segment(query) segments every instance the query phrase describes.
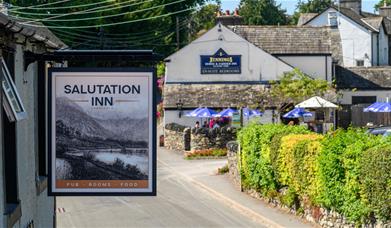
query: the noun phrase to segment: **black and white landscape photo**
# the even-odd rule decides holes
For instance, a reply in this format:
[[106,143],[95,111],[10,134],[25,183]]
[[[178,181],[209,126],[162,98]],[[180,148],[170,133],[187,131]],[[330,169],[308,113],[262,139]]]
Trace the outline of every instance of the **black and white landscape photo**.
[[[55,145],[56,151],[55,170],[56,180],[148,180],[150,159],[150,131],[149,124],[150,112],[148,106],[148,83],[141,80],[130,80],[119,78],[107,79],[99,78],[92,81],[87,77],[80,77],[76,78],[70,77],[56,77],[55,117]],[[123,89],[118,85],[127,85]]]

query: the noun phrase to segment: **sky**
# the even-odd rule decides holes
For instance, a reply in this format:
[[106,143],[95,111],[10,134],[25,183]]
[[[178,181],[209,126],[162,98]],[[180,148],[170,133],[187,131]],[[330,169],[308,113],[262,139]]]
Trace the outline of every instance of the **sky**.
[[[294,11],[296,7],[298,0],[276,0],[277,3],[281,4],[282,9],[286,9],[288,14],[293,14]],[[238,7],[240,0],[221,0],[222,4],[222,9],[225,10],[233,10]],[[374,5],[380,0],[362,0],[362,5],[363,11],[370,12],[374,12]]]

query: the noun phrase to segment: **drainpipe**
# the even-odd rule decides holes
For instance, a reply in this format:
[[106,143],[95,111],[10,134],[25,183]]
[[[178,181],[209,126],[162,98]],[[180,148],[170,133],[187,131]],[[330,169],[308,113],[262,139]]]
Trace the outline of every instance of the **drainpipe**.
[[378,35],[377,33],[377,66],[381,65],[380,64],[380,58],[379,60],[380,56],[380,49],[379,45],[380,39],[380,30]]

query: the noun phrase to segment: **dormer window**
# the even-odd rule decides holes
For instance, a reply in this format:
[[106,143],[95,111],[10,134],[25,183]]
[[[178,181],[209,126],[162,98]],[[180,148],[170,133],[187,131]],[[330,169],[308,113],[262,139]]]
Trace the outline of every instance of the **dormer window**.
[[330,27],[338,27],[337,12],[328,12],[328,22]]

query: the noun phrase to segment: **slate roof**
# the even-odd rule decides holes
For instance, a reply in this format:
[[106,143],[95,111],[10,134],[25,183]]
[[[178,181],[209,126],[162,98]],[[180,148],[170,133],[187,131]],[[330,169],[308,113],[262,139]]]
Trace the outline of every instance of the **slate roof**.
[[183,103],[183,108],[209,107],[211,108],[234,107],[256,106],[260,106],[262,101],[265,107],[271,107],[273,106],[269,91],[264,85],[258,84],[165,84],[164,89],[164,97],[163,104],[165,108],[176,108],[179,100]]
[[[40,27],[24,24],[23,23],[28,21],[12,18],[7,15],[3,13],[0,13],[0,27],[4,27],[9,30],[13,32],[19,33],[29,38],[34,39],[37,41],[45,43],[48,47],[58,49],[66,47],[66,45],[46,27]],[[40,23],[34,22],[35,25],[41,26],[44,24]]]
[[365,22],[378,31],[379,31],[381,26],[382,26],[383,18],[384,17],[369,17],[365,18],[360,19]]
[[308,27],[286,26],[234,26],[230,28],[236,33],[255,45],[271,54],[279,55],[280,54],[332,54],[331,28],[327,27]]
[[[375,32],[379,32],[380,27],[383,21],[384,23],[387,34],[391,34],[391,23],[390,19],[383,17],[379,15],[367,12],[361,11],[361,13],[358,13],[354,10],[350,8],[331,6],[330,7],[338,11],[358,24],[371,31]],[[306,25],[307,24],[317,16],[314,16],[309,20],[302,24],[302,25]],[[323,13],[324,12],[317,14],[319,15]]]
[[391,89],[391,66],[379,67],[355,67],[345,68],[340,66],[336,66],[336,80],[338,89],[349,89],[368,90],[372,90]]
[[302,13],[300,16],[300,17],[297,24],[299,26],[303,25],[307,22],[312,19],[319,14],[315,13]]

